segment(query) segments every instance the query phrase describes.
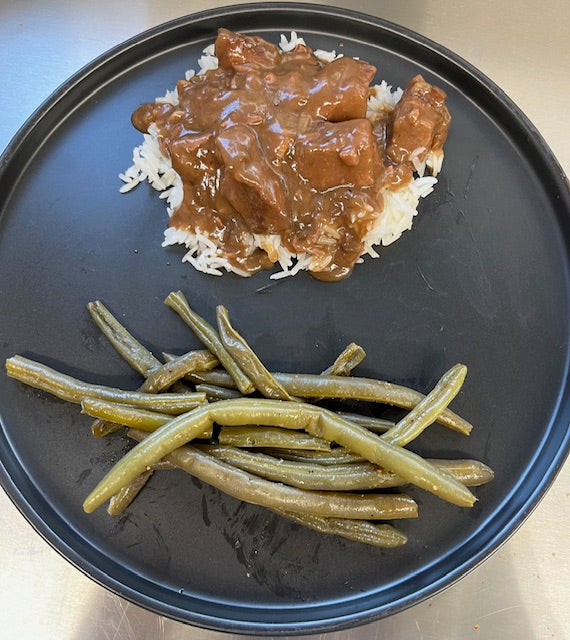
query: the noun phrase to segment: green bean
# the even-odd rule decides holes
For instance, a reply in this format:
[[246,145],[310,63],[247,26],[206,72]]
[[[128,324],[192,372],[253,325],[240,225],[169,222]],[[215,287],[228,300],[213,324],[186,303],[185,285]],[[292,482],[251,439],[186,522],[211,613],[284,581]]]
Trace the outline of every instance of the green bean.
[[[352,369],[362,362],[366,355],[364,349],[352,341],[342,352],[341,352],[331,366],[321,372],[320,376],[329,375],[347,376],[351,375]],[[310,400],[313,402],[318,402],[323,399],[319,397],[314,397]]]
[[[389,404],[406,409],[411,409],[423,399],[424,395],[411,389],[388,382],[366,378],[310,375],[306,374],[275,374],[276,378],[291,394],[302,397],[320,397],[359,400]],[[470,433],[472,425],[447,409],[438,416],[438,422],[448,427],[466,435]]]
[[323,465],[348,464],[366,462],[362,456],[353,453],[342,447],[337,447],[325,452],[321,451],[299,450],[283,448],[264,448],[261,452],[275,457],[279,459],[301,462],[312,462]]
[[451,474],[460,482],[466,486],[479,486],[487,483],[493,480],[495,472],[482,462],[476,460],[464,459],[451,460],[426,458],[428,461]]
[[84,397],[91,397],[130,404],[146,408],[150,408],[169,413],[181,413],[194,408],[205,401],[205,395],[197,393],[163,394],[151,394],[127,391],[84,382],[58,372],[49,367],[20,356],[14,356],[6,360],[6,368],[8,375],[28,385],[48,392],[64,400],[79,404]]
[[404,545],[407,541],[407,537],[390,524],[374,524],[370,522],[336,518],[324,518],[311,515],[293,513],[275,509],[271,509],[277,514],[296,523],[314,530],[320,533],[336,535],[358,542],[384,548],[392,548]]
[[124,425],[118,423],[114,423],[100,418],[96,418],[93,422],[91,426],[91,431],[93,436],[97,438],[104,437],[118,431],[123,428]]
[[[87,305],[93,319],[118,353],[130,364],[133,369],[146,378],[155,370],[160,368],[164,365],[147,349],[132,336],[128,331],[106,308],[100,301],[93,301]],[[188,388],[181,384],[173,385],[173,391],[180,392]],[[177,359],[175,355],[170,359]]]
[[241,397],[241,393],[237,390],[220,387],[214,385],[200,384],[196,384],[196,391],[199,392],[205,393],[208,400],[224,400],[237,398]]
[[111,497],[107,510],[108,514],[114,516],[121,515],[130,505],[146,484],[152,475],[154,471],[161,470],[172,470],[178,468],[170,462],[161,460],[143,472],[128,485],[119,490],[115,495]]
[[[162,363],[147,349],[133,337],[130,333],[108,310],[99,300],[88,303],[87,307],[93,319],[115,349],[139,375],[146,377],[154,370],[161,367]],[[122,425],[98,419],[93,422],[91,429],[94,437],[102,437],[120,429]],[[173,391],[182,392],[186,387],[180,384],[173,387]]]
[[[161,426],[173,419],[172,415],[150,411],[115,402],[111,402],[90,398],[84,398],[81,403],[82,409],[82,413],[122,426],[127,426],[148,432],[152,432]],[[203,432],[199,437],[205,439],[210,439],[212,436],[212,427]]]
[[[206,384],[230,390],[237,390],[237,386],[231,377],[226,371],[219,369],[205,372],[194,372],[185,376],[185,379],[195,384]],[[172,360],[175,356],[167,352],[163,352],[163,356],[166,361]]]
[[167,460],[159,460],[153,464],[153,470],[157,471],[168,470],[175,470],[179,468],[171,462]]
[[[225,462],[241,469],[270,480],[309,490],[340,491],[357,491],[397,487],[407,484],[402,478],[393,473],[366,462],[359,463],[322,465],[317,462],[297,462],[285,460],[279,457],[278,453],[273,456],[260,453],[247,451],[231,446],[204,444],[196,447]],[[490,481],[493,476],[491,471],[485,464],[471,460],[451,460],[427,459],[436,466],[443,469],[467,486],[476,486]]]
[[230,322],[227,310],[223,305],[218,305],[215,310],[220,338],[225,348],[261,394],[266,397],[278,400],[292,400],[291,397],[266,368],[245,340],[235,329]]
[[150,478],[154,470],[150,469],[143,472],[128,485],[120,489],[115,495],[111,497],[107,510],[108,514],[113,516],[120,515],[125,511],[145,485]]
[[217,358],[208,351],[204,350],[198,350],[186,353],[150,371],[147,378],[139,390],[148,393],[157,393],[166,389],[189,373],[196,371],[202,371],[211,369],[219,364]]
[[[273,373],[274,377],[291,395],[306,398],[348,399],[388,404],[410,410],[424,398],[424,394],[403,386],[379,380],[367,378],[305,374]],[[472,424],[446,408],[438,417],[437,422],[467,436],[472,431]],[[215,370],[190,376],[194,381],[206,384],[213,384],[223,387],[232,388],[232,381],[227,373]]]
[[87,415],[117,424],[121,427],[128,426],[149,432],[154,431],[161,426],[172,419],[172,415],[142,409],[116,402],[112,402],[91,398],[85,398],[81,401],[82,413]]
[[349,376],[354,368],[364,360],[366,353],[362,347],[353,342],[344,349],[331,366],[324,370],[320,375],[328,375]]
[[277,401],[266,399],[243,398],[216,402],[201,406],[169,422],[151,434],[116,464],[85,500],[84,509],[89,512],[93,510],[131,480],[143,470],[178,447],[196,437],[214,422],[226,426],[239,426],[257,424],[295,429],[304,429],[311,434],[339,444],[370,461],[399,475],[407,481],[459,506],[472,506],[476,499],[466,488],[449,474],[435,467],[407,449],[392,445],[364,428],[344,420],[326,409],[305,403]]
[[117,462],[84,501],[83,506],[85,512],[90,513],[122,488],[131,482],[148,467],[165,457],[179,447],[197,437],[206,429],[213,425],[213,421],[209,414],[208,405],[204,405],[196,411],[179,416],[151,434],[147,440],[142,441]]
[[[194,447],[187,445],[177,448],[167,455],[166,459],[201,480],[240,500],[266,507],[326,517],[352,518],[362,520],[392,519],[417,517],[417,504],[406,494],[365,494],[307,491],[268,481],[220,461]],[[143,440],[132,451],[154,435],[130,430],[129,435],[134,438]]]
[[404,446],[421,434],[424,429],[431,425],[459,392],[467,374],[467,367],[461,364],[457,364],[443,375],[432,391],[417,404],[406,416],[384,434],[381,437],[391,443],[400,446]]
[[215,355],[234,381],[242,394],[248,394],[254,392],[254,386],[230,355],[222,343],[218,334],[212,326],[191,309],[183,293],[180,291],[176,292],[171,292],[166,298],[165,303],[176,312],[210,351]]
[[[146,376],[152,369],[161,365],[160,361],[148,350],[134,338],[130,332],[114,317],[101,301],[97,300],[86,304],[93,319],[113,347],[130,366],[141,375]],[[93,422],[91,429],[94,437],[102,437],[121,429],[121,425],[98,419]]]
[[[256,452],[251,452],[231,446],[219,445],[200,445],[195,446],[218,459],[250,473],[273,481],[308,490],[339,491],[359,491],[380,488],[387,486],[397,486],[386,482],[382,482],[383,477],[378,468],[368,463],[354,464],[336,464],[327,466],[313,462],[293,462]],[[385,472],[384,480],[393,476]]]
[[224,427],[219,431],[218,442],[223,445],[231,445],[235,447],[282,447],[292,449],[298,449],[320,451],[331,451],[331,443],[321,438],[316,438],[305,433],[292,431],[276,427],[243,426],[245,427]]
[[[366,428],[376,433],[382,433],[395,426],[395,422],[388,420],[349,412],[337,411],[336,414],[343,418]],[[196,391],[200,391],[197,387]]]
[[154,368],[161,366],[161,362],[148,350],[134,338],[108,310],[100,300],[87,303],[87,307],[93,319],[115,349],[130,365],[136,371],[141,375],[145,377]]
[[[469,490],[448,473],[427,462],[420,457],[405,449],[390,444],[391,450],[382,450],[379,442],[389,444],[380,437],[359,426],[342,419],[334,413],[326,411],[322,413],[318,422],[308,422],[306,428],[309,433],[336,442],[350,450],[361,455],[369,461],[396,473],[409,482],[459,506],[472,507],[476,499]],[[398,449],[401,453],[406,452],[406,457],[400,459],[396,452]]]

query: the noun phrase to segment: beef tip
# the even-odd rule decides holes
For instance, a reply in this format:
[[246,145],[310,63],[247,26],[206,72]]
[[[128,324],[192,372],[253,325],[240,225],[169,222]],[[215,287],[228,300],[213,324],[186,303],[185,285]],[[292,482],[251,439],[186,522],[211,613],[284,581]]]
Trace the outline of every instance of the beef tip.
[[320,67],[323,65],[314,54],[312,50],[307,46],[302,44],[297,44],[295,48],[291,51],[281,53],[281,65],[285,65],[289,63],[305,64],[316,67]]
[[194,185],[204,183],[206,178],[214,175],[218,167],[218,162],[215,152],[214,137],[212,133],[187,134],[176,139],[170,143],[168,150],[174,170],[180,175],[182,179]]
[[299,137],[295,145],[295,151],[298,171],[311,187],[321,191],[344,185],[357,187],[370,186],[376,181],[381,164],[378,150],[370,122],[364,118],[337,123],[322,122],[315,125],[311,130]]
[[154,103],[146,103],[139,106],[133,113],[131,117],[131,122],[136,129],[143,133],[147,133],[151,124],[157,121],[161,122],[167,119],[178,107],[168,103]]
[[260,67],[272,67],[279,63],[280,53],[276,46],[258,37],[245,35],[224,29],[219,29],[217,38],[215,42],[215,54],[220,68],[237,71],[241,70],[248,65],[256,65]]
[[415,150],[422,147],[426,150],[418,158],[423,159],[429,150],[441,148],[446,140],[451,117],[445,105],[446,93],[440,89],[426,82],[421,75],[416,75],[409,83],[395,109],[393,114],[392,131],[387,150],[388,156],[396,163],[408,161]]
[[253,128],[243,125],[234,125],[226,128],[219,132],[216,142],[217,153],[223,167],[220,189],[222,194],[247,222],[249,228],[255,233],[274,233],[288,227],[285,191],[281,180],[273,170],[264,155]]
[[365,117],[370,83],[376,72],[376,68],[365,62],[343,57],[331,62],[315,75],[314,84],[310,92],[307,108],[318,117],[334,122]]

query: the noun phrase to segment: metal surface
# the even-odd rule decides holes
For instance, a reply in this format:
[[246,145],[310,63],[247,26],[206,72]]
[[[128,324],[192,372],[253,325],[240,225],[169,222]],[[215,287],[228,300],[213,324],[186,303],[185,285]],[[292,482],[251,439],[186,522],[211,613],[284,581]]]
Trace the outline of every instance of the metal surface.
[[[344,638],[478,638],[515,637],[520,638],[567,637],[570,620],[567,605],[570,595],[568,577],[568,549],[565,535],[569,512],[569,468],[568,463],[545,499],[519,532],[487,562],[442,594],[403,613],[364,628],[324,635],[330,640]],[[480,2],[471,9],[452,3],[385,3],[359,2],[350,7],[397,22],[442,43],[469,60],[499,84],[539,128],[568,173],[570,166],[570,138],[566,122],[570,53],[564,26],[568,11],[563,3],[546,2],[539,11],[518,2],[516,8]],[[186,627],[139,609],[95,585],[52,551],[31,529],[3,494],[0,503],[3,525],[0,534],[0,583],[3,593],[0,626],[12,638],[195,638],[212,640],[223,635]],[[0,147],[4,147],[19,125],[49,93],[81,66],[111,46],[140,31],[171,18],[219,4],[210,2],[121,3],[17,3],[0,5],[0,70],[3,81]]]

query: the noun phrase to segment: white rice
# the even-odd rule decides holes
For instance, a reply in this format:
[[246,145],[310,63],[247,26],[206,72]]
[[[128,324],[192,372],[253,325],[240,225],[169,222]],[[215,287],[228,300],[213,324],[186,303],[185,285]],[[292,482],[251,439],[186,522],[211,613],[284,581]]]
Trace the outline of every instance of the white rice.
[[[362,262],[364,254],[374,258],[380,257],[375,247],[386,246],[399,239],[404,231],[411,229],[420,199],[430,194],[437,182],[436,176],[441,170],[444,155],[442,150],[428,153],[421,159],[426,149],[418,148],[413,153],[411,159],[417,174],[413,181],[405,187],[395,191],[387,187],[382,190],[384,205],[382,210],[376,212],[376,220],[364,239],[364,251],[358,262]],[[123,182],[119,192],[125,193],[147,180],[153,188],[160,192],[160,198],[166,199],[168,216],[181,204],[183,197],[183,186],[181,178],[173,169],[169,158],[162,154],[159,146],[156,127],[152,124],[148,133],[143,135],[143,142],[133,150],[132,166],[118,176]],[[187,250],[181,261],[190,263],[197,270],[210,275],[223,275],[224,271],[244,276],[249,274],[232,265],[222,254],[222,250],[205,233],[176,229],[169,226],[165,231],[162,246],[183,245]],[[308,253],[294,254],[284,247],[278,234],[251,234],[251,252],[258,248],[265,250],[271,260],[281,267],[281,271],[272,274],[270,278],[275,280],[294,275],[303,270],[317,270],[325,268],[330,260]],[[379,85],[374,86],[368,101],[366,117],[373,122],[380,114],[393,110],[403,93],[401,88],[394,89],[383,80]],[[211,69],[217,69],[218,61],[214,54],[214,44],[205,48],[198,62],[200,75]],[[279,46],[283,52],[292,51],[299,44],[306,44],[293,30],[288,40],[285,35],[281,35]],[[334,51],[330,52],[316,49],[314,53],[322,62],[330,62],[342,56]],[[178,96],[175,88],[155,101],[178,105]],[[331,229],[320,238],[318,243],[334,242],[335,230]],[[374,214],[374,210],[368,205],[363,208],[363,214]],[[185,74],[187,81],[195,75],[195,70],[188,70]],[[426,168],[431,175],[425,177]]]

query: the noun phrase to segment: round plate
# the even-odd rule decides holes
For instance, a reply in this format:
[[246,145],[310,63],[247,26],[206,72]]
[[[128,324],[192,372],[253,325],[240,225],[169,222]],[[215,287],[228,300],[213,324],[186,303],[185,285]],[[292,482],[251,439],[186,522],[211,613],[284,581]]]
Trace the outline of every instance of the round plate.
[[[448,366],[460,360],[469,366],[468,380],[453,407],[476,425],[469,439],[434,425],[413,447],[424,455],[480,458],[495,469],[495,482],[475,490],[479,500],[473,509],[458,509],[420,491],[410,491],[420,505],[420,519],[400,523],[410,542],[398,550],[381,550],[304,530],[260,508],[240,503],[178,472],[158,473],[124,516],[111,519],[102,508],[88,517],[80,508],[84,497],[129,445],[123,435],[97,440],[90,437],[90,420],[73,407],[1,376],[1,484],[38,532],[82,571],[121,596],[172,618],[219,630],[272,635],[331,630],[367,622],[406,608],[457,580],[499,546],[518,527],[549,486],[567,453],[570,404],[568,389],[569,299],[569,190],[562,171],[533,126],[495,85],[457,56],[412,32],[374,18],[327,7],[287,4],[255,4],[210,11],[165,24],[117,47],[75,75],[33,115],[0,160],[0,290],[3,295],[1,357],[20,353],[95,383],[136,388],[140,381],[99,334],[84,306],[99,297],[152,351],[188,349],[198,343],[162,301],[170,290],[183,289],[195,310],[212,319],[216,303],[227,305],[234,321],[270,368],[292,371],[321,372],[350,340],[360,343],[369,354],[359,371],[427,391]],[[352,277],[335,284],[318,283],[306,274],[272,283],[267,272],[248,279],[206,276],[181,263],[182,250],[160,248],[166,217],[163,203],[147,184],[120,196],[117,174],[128,166],[140,136],[130,125],[130,113],[140,103],[161,95],[191,68],[221,26],[278,41],[279,35],[295,29],[313,48],[332,49],[367,60],[390,85],[402,86],[418,72],[445,89],[453,118],[443,171],[434,194],[423,202],[413,230],[356,269]]]

